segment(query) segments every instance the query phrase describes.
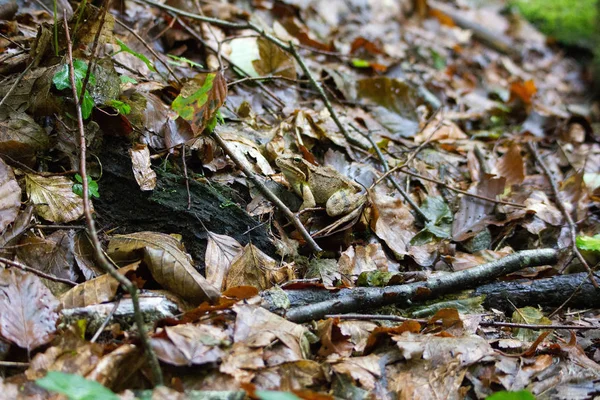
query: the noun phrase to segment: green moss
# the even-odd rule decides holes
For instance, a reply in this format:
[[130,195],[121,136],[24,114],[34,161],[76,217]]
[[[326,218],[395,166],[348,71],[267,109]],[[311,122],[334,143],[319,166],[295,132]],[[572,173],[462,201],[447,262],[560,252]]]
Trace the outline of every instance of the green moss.
[[593,47],[593,40],[595,33],[595,24],[597,11],[596,4],[596,0],[509,0],[510,4],[516,7],[522,14],[527,19],[538,27],[543,33],[569,45],[577,45],[589,48]]

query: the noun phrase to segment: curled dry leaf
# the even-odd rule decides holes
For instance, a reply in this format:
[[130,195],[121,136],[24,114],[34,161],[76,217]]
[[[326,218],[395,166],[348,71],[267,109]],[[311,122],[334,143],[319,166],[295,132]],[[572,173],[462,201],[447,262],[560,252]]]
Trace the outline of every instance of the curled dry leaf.
[[216,288],[222,288],[233,259],[239,254],[243,247],[239,242],[230,236],[218,234],[208,231],[208,241],[205,255],[206,279]]
[[219,291],[212,285],[193,267],[191,257],[183,251],[183,246],[174,237],[162,233],[150,232],[139,232],[125,235],[117,235],[111,238],[108,248],[108,254],[116,261],[136,258],[142,258],[156,281],[162,286],[187,300],[199,303],[206,300],[213,301],[219,297]]
[[0,231],[4,231],[7,226],[14,221],[17,216],[20,207],[21,195],[21,189],[16,180],[11,167],[7,166],[1,158],[0,161]]
[[[106,302],[113,300],[120,284],[107,273],[96,278],[87,281],[74,287],[60,297],[62,308],[66,309],[89,306]],[[118,269],[117,272],[124,275],[131,271],[135,271],[139,267],[140,261]]]
[[225,290],[238,286],[252,286],[262,290],[268,289],[275,285],[294,279],[295,275],[293,269],[287,266],[278,267],[277,262],[252,244],[248,244],[232,263],[226,278],[224,285]]
[[150,153],[148,147],[144,144],[138,144],[129,150],[132,161],[132,167],[135,179],[142,191],[154,190],[156,184],[156,173],[151,169]]
[[29,351],[49,342],[56,329],[56,322],[58,318],[57,310],[59,303],[37,276],[11,268],[0,272],[0,334],[6,339]]
[[[46,220],[58,223],[64,223],[73,221],[79,219],[83,214],[83,199],[72,191],[73,182],[66,177],[62,176],[58,176],[44,177],[33,174],[25,174],[26,190],[29,197],[35,206],[37,214]],[[90,207],[92,206],[90,201]]]

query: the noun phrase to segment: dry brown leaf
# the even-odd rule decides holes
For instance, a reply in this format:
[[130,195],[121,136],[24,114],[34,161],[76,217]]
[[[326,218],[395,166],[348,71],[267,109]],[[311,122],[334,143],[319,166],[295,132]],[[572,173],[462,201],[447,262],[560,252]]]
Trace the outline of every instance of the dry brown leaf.
[[[119,284],[115,279],[108,274],[104,274],[96,278],[89,280],[74,287],[60,297],[62,308],[67,309],[87,306],[112,301],[116,295]],[[117,272],[124,275],[131,271],[136,271],[141,262],[138,261],[130,265],[118,269]]]
[[12,168],[5,164],[1,158],[0,160],[0,231],[4,231],[8,225],[14,221],[17,216],[21,203],[21,189],[15,178]]
[[261,369],[253,380],[254,384],[263,389],[276,390],[282,391],[301,390],[316,385],[317,383],[326,381],[326,377],[323,366],[318,362],[310,360],[302,360],[298,361],[279,365],[275,367]]
[[498,174],[506,179],[506,185],[520,184],[523,182],[525,175],[525,167],[524,160],[521,154],[521,149],[519,145],[515,143],[513,143],[508,150],[498,161],[496,166],[498,170]]
[[348,375],[361,384],[366,389],[370,390],[375,388],[375,384],[382,374],[380,363],[381,356],[372,354],[364,357],[356,357],[348,358],[340,362],[333,364],[332,367],[335,372]]
[[297,76],[293,58],[286,52],[281,49],[276,45],[263,37],[259,37],[257,40],[260,58],[252,62],[255,69],[258,74],[264,76],[280,76],[295,80]]
[[46,132],[32,117],[24,113],[8,114],[8,119],[0,122],[0,153],[26,165],[33,167],[35,164],[37,153],[42,153],[48,149],[50,141]]
[[25,376],[32,381],[46,375],[48,371],[59,371],[67,373],[74,373],[84,376],[89,372],[93,370],[104,353],[104,346],[87,341],[81,337],[81,332],[76,333],[70,330],[65,330],[63,334],[54,341],[52,346],[42,353],[38,353],[31,361],[29,367],[25,372]]
[[199,365],[214,362],[219,362],[226,352],[221,348],[228,345],[230,339],[228,334],[224,329],[205,324],[199,325],[187,324],[164,328],[166,337],[155,337],[151,339],[151,345],[161,361],[174,365],[183,366]]
[[33,174],[25,174],[26,190],[29,197],[32,202],[36,207],[36,212],[44,219],[57,223],[61,223],[70,222],[79,219],[83,214],[83,198],[73,192],[72,187],[74,183],[64,176],[58,176],[44,177]]
[[59,303],[46,287],[42,284],[40,278],[32,274],[22,272],[13,268],[0,271],[0,334],[6,339],[27,350],[28,352],[50,341],[56,329],[56,322],[58,318],[57,310]]
[[402,259],[408,252],[409,243],[416,233],[414,226],[414,218],[401,199],[375,193],[372,197],[372,202],[375,213],[374,217],[371,221],[371,227],[377,236],[385,242],[393,252],[397,259]]
[[112,390],[116,391],[125,386],[128,386],[132,380],[132,376],[140,371],[140,369],[147,361],[141,348],[133,344],[124,344],[113,351],[105,355],[93,366],[93,370],[84,377],[89,380],[93,380],[98,382]]
[[218,234],[208,231],[208,241],[205,255],[206,277],[207,281],[217,288],[224,289],[224,283],[232,261],[242,249],[243,247],[239,242],[230,236]]
[[73,281],[77,281],[77,274],[74,269],[74,242],[75,230],[59,230],[44,238],[28,234],[21,239],[17,248],[17,255],[20,261],[29,266],[57,277]]
[[239,286],[252,286],[262,290],[268,289],[275,285],[294,279],[295,275],[293,270],[290,266],[286,265],[279,267],[277,262],[252,244],[247,244],[240,254],[232,261],[224,283],[224,290]]
[[[464,195],[460,201],[459,211],[455,215],[452,227],[453,240],[458,241],[462,241],[474,236],[486,227],[489,222],[495,220],[493,211],[495,206],[494,202],[487,201]],[[478,185],[469,189],[469,193],[474,193],[492,199],[496,199],[496,196],[503,193],[505,185],[505,178],[496,178],[484,177]]]
[[156,173],[151,169],[150,153],[148,147],[144,144],[137,144],[132,148],[128,150],[132,160],[132,167],[135,179],[142,191],[154,190],[156,183]]
[[162,233],[150,232],[138,232],[125,235],[116,235],[111,238],[108,248],[109,255],[116,261],[141,257],[147,266],[155,280],[166,289],[171,291],[187,300],[198,303],[208,300],[213,301],[218,299],[220,293],[195,269],[188,254],[184,252],[182,244],[171,236]]
[[317,325],[317,335],[320,339],[321,345],[318,352],[318,356],[322,357],[326,357],[332,354],[335,354],[343,357],[347,357],[351,356],[354,346],[350,341],[350,337],[343,334],[333,318],[329,318],[324,320],[319,321]]
[[74,252],[75,262],[83,274],[86,280],[90,280],[105,273],[97,264],[96,265],[93,245],[92,245],[86,232],[84,231],[80,231],[75,235]]

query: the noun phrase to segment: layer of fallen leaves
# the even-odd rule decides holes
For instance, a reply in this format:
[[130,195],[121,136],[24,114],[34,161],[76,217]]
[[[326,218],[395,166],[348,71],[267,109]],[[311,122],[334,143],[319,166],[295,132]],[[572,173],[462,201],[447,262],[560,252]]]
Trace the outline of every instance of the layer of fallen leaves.
[[[545,247],[568,248],[572,243],[559,202],[574,218],[590,265],[597,262],[598,247],[589,242],[599,234],[600,158],[597,129],[598,107],[585,104],[587,86],[578,64],[547,44],[544,37],[517,15],[509,15],[495,3],[467,9],[463,2],[407,1],[252,2],[208,3],[201,6],[203,16],[239,22],[251,20],[285,43],[293,43],[331,101],[349,136],[340,132],[303,69],[292,56],[262,35],[180,19],[158,9],[129,3],[107,15],[101,25],[101,11],[89,5],[75,13],[69,25],[74,42],[76,84],[80,90],[92,49],[100,52],[85,95],[85,134],[90,154],[99,150],[107,134],[131,144],[132,173],[141,191],[153,191],[157,186],[156,162],[170,162],[193,178],[203,174],[211,185],[236,183],[248,213],[271,227],[277,254],[267,254],[251,243],[239,243],[218,226],[208,226],[205,260],[192,260],[176,232],[137,232],[109,235],[106,251],[118,270],[144,292],[140,305],[150,332],[150,345],[160,360],[168,387],[154,389],[154,397],[184,398],[193,391],[220,391],[232,397],[272,398],[267,391],[287,391],[297,398],[484,398],[500,390],[526,390],[555,398],[585,398],[598,391],[599,357],[596,334],[483,327],[480,322],[492,319],[543,325],[568,319],[583,325],[597,321],[597,311],[586,312],[587,321],[577,321],[577,313],[550,318],[535,305],[515,310],[510,318],[498,309],[484,315],[479,299],[451,300],[412,311],[411,317],[429,315],[429,320],[392,322],[328,319],[302,325],[285,320],[285,284],[295,280],[297,288],[319,285],[326,288],[391,285],[469,268],[520,250]],[[126,399],[136,396],[128,389],[152,387],[148,365],[135,333],[131,303],[114,279],[98,269],[87,234],[60,225],[82,220],[84,203],[76,189],[79,145],[65,58],[64,26],[44,11],[17,3],[17,14],[0,12],[0,73],[7,78],[0,83],[0,235],[4,256],[62,281],[56,282],[6,265],[0,274],[0,354],[4,360],[29,363],[23,373],[12,369],[0,383],[4,394],[40,398],[48,394],[34,382],[54,370],[97,381]],[[279,157],[294,155],[315,166],[328,165],[337,171],[332,180],[344,189],[342,176],[363,185],[367,203],[349,215],[330,219],[322,209],[302,210],[300,219],[327,252],[310,255],[302,236],[286,223],[207,134],[215,130],[234,153],[296,212],[300,202],[274,162]],[[555,198],[547,178],[527,149],[533,142],[558,185],[559,198]],[[527,270],[527,278],[561,273],[556,265]],[[189,168],[170,156],[184,144],[191,153]],[[115,17],[140,32],[145,43],[115,25]],[[258,291],[274,300],[278,313],[262,308]],[[196,10],[196,3],[184,0],[168,4],[185,11]],[[396,184],[380,179],[388,167]],[[405,190],[419,213],[395,188]],[[68,4],[59,4],[59,12],[73,13]],[[480,37],[488,29],[497,42]],[[468,30],[455,13],[472,22]]]

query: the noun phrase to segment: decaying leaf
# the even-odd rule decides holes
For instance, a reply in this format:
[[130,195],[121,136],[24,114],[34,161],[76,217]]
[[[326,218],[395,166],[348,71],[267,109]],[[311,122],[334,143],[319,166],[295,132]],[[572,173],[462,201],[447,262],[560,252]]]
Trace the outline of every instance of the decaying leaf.
[[6,339],[27,350],[28,352],[50,341],[56,329],[58,302],[37,276],[11,268],[0,272],[0,334]]
[[73,281],[77,280],[77,274],[74,269],[74,240],[75,232],[72,230],[60,230],[53,233],[44,238],[28,234],[20,240],[17,250],[17,255],[23,263],[36,269],[50,274],[54,276]]
[[521,149],[519,145],[515,143],[513,143],[505,154],[499,159],[497,164],[498,174],[506,179],[506,185],[521,184],[525,176],[525,166],[523,158],[521,154]]
[[224,290],[238,286],[252,286],[262,290],[268,289],[277,284],[293,279],[295,275],[293,269],[286,265],[279,267],[277,262],[252,244],[248,244],[236,258],[232,262],[224,283]]
[[21,189],[16,180],[11,167],[5,164],[1,158],[0,160],[0,232],[5,230],[8,225],[14,221],[17,216],[21,203]]
[[72,189],[73,182],[64,176],[57,176],[45,177],[33,174],[25,174],[26,190],[30,199],[36,207],[36,212],[44,219],[57,223],[61,223],[70,222],[79,219],[83,214],[83,198],[74,193]]
[[36,123],[32,117],[24,113],[10,113],[7,120],[0,121],[0,153],[25,164],[31,166],[35,164],[37,153],[42,152],[48,149],[50,142],[48,135],[40,125]]
[[116,262],[141,258],[147,266],[155,280],[164,287],[187,300],[198,303],[206,300],[213,301],[219,297],[219,291],[200,274],[196,271],[188,254],[184,252],[183,247],[174,237],[162,233],[150,232],[138,232],[125,235],[116,235],[111,238],[108,248],[108,253]]
[[208,231],[208,241],[205,255],[206,275],[206,280],[216,288],[222,288],[233,259],[242,251],[243,246],[236,240],[230,236],[218,234]]
[[199,75],[194,79],[188,82],[182,89],[180,95],[172,102],[172,109],[176,111],[183,119],[189,121],[196,136],[200,135],[210,122],[216,115],[217,110],[222,106],[227,95],[227,87],[225,77],[219,72],[214,73],[209,73],[203,76]]
[[134,176],[141,190],[144,191],[153,190],[156,185],[156,173],[151,169],[150,153],[148,147],[144,144],[138,144],[129,150],[132,161],[132,165]]

